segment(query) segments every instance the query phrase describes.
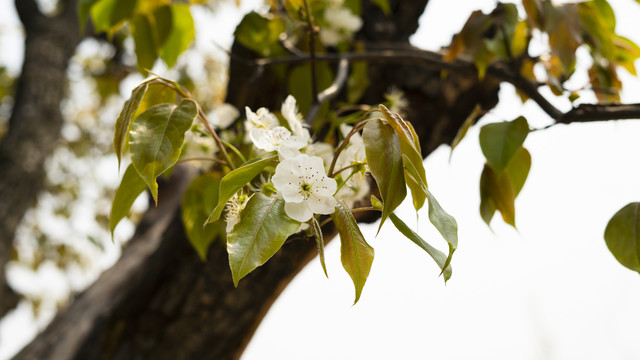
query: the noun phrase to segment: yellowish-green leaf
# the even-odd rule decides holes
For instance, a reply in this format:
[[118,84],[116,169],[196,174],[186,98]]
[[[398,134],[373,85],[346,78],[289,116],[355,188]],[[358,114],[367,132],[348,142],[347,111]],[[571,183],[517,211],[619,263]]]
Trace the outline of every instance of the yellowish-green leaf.
[[484,221],[489,225],[492,218],[496,210],[500,210],[503,219],[506,223],[515,227],[515,194],[512,183],[507,176],[502,176],[495,173],[491,166],[486,163],[480,179],[480,196],[481,200],[480,209],[481,215]]
[[465,120],[461,127],[459,128],[455,137],[451,145],[451,153],[462,140],[466,135],[471,126],[476,122],[481,113],[482,107],[477,103],[472,111]]
[[410,123],[403,120],[397,113],[389,111],[384,105],[380,105],[380,110],[388,122],[398,135],[400,142],[401,153],[403,158],[403,163],[405,170],[404,176],[407,185],[411,191],[414,207],[417,211],[424,205],[426,198],[426,194],[422,189],[427,187],[427,182],[425,170],[423,164],[423,159],[420,150],[419,140],[415,131]]
[[354,217],[346,203],[339,201],[336,207],[336,210],[331,216],[340,236],[341,244],[341,261],[344,268],[350,276],[355,286],[355,298],[354,305],[359,299],[370,271],[374,256],[374,250],[365,240]]
[[168,67],[174,66],[177,60],[178,56],[186,50],[195,38],[195,32],[194,23],[188,5],[174,4],[170,8],[172,21],[170,31],[166,40],[166,42],[160,42],[161,46],[159,53],[162,59],[164,60]]
[[449,248],[449,252],[445,262],[442,268],[446,269],[449,265],[453,255],[458,245],[458,239],[457,230],[458,232],[457,222],[454,217],[449,214],[443,209],[430,191],[426,189],[429,207],[429,218],[431,222],[436,228],[447,242]]
[[545,18],[545,30],[548,34],[551,53],[559,58],[561,64],[564,77],[567,78],[574,72],[576,61],[576,50],[583,42],[580,30],[580,21],[576,4],[564,4],[556,6],[549,1],[543,3]]
[[616,64],[621,66],[625,68],[631,75],[637,76],[635,65],[635,60],[640,57],[640,47],[632,41],[624,37],[616,35],[613,40],[614,48],[614,59]]
[[206,222],[209,223],[216,221],[219,219],[229,199],[250,181],[263,171],[264,168],[275,161],[276,156],[270,156],[270,157],[251,160],[242,166],[226,174],[222,179],[220,183],[219,197],[216,205]]
[[[138,0],[100,0],[88,6],[93,22],[94,27],[96,32],[113,32],[115,26],[132,16],[137,6]],[[86,8],[82,10],[85,11]]]
[[316,242],[318,250],[319,257],[324,273],[328,277],[325,261],[324,250],[324,242],[322,230],[318,221],[315,216],[311,218],[314,231],[314,235]]
[[522,116],[510,122],[506,122],[494,123],[486,125],[481,128],[479,138],[482,151],[491,167],[498,173],[502,172],[512,158],[521,147],[529,132],[529,126],[527,120]]
[[117,225],[123,218],[127,216],[134,202],[137,198],[144,190],[146,188],[146,184],[135,169],[133,165],[129,165],[125,172],[120,184],[120,185],[116,191],[110,214],[110,231],[112,236]]
[[512,185],[514,191],[514,195],[517,197],[525,183],[529,173],[531,165],[531,156],[527,149],[521,147],[516,153],[505,169],[503,175],[508,177]]
[[208,216],[218,201],[218,195],[220,179],[220,175],[215,173],[206,173],[195,178],[184,193],[182,200],[181,212],[182,222],[188,239],[202,260],[206,260],[208,249],[217,237],[223,237],[226,232],[224,223],[220,222],[203,227]]
[[131,20],[132,29],[131,29],[135,45],[135,50],[137,61],[138,72],[145,74],[147,69],[152,69],[155,62],[158,56],[156,38],[151,15],[145,14],[138,14]]
[[399,231],[406,237],[425,251],[437,264],[444,276],[445,283],[449,280],[452,274],[452,268],[449,264],[446,269],[444,267],[447,262],[448,256],[439,250],[430,245],[411,229],[399,218],[395,214],[391,214],[390,219]]
[[80,33],[84,33],[85,26],[90,13],[91,7],[100,0],[79,0],[77,11],[80,28]]
[[616,259],[624,266],[632,270],[640,273],[640,203],[635,202],[627,205],[617,212],[610,220],[605,230],[604,236],[607,246]]
[[227,247],[234,285],[238,285],[239,280],[270,259],[282,246],[287,238],[297,230],[300,223],[288,217],[284,209],[284,201],[273,197],[268,197],[260,193],[256,193],[249,200],[241,215],[240,221],[228,236]]
[[588,71],[591,84],[597,98],[600,103],[620,103],[620,91],[622,87],[622,84],[614,67],[610,62],[607,66],[603,66],[594,63],[592,67]]
[[133,164],[138,172],[150,188],[154,200],[157,205],[157,194],[158,190],[156,181],[157,177],[176,163],[180,155],[184,140],[185,133],[191,126],[197,115],[197,105],[193,100],[185,99],[178,106],[170,104],[157,105],[149,109],[136,118],[132,123],[129,135],[129,140]]
[[389,125],[385,124],[380,119],[371,119],[365,126],[363,132],[363,138],[368,164],[372,174],[378,186],[384,205],[380,222],[379,231],[384,222],[397,206],[399,206],[406,196],[406,186],[404,176],[404,170],[399,137],[395,130]]
[[244,46],[256,52],[264,57],[271,57],[276,55],[281,52],[283,48],[279,43],[279,35],[286,30],[283,20],[279,17],[266,17],[254,12],[249,12],[242,20],[236,29],[234,34],[237,41]]
[[144,95],[148,88],[148,82],[144,82],[133,89],[130,99],[129,98],[125,103],[117,119],[115,127],[114,138],[114,147],[118,161],[118,165],[120,165],[121,159],[125,152],[126,145],[128,141],[128,137],[131,123],[143,98]]
[[404,170],[404,175],[406,183],[410,190],[412,195],[412,200],[416,211],[423,207],[427,197],[426,190],[428,186],[425,178],[423,178],[424,174],[424,170],[423,166],[419,171],[414,162],[410,160],[408,156],[402,154]]
[[131,119],[134,119],[148,109],[154,106],[162,104],[174,104],[176,100],[176,92],[165,84],[154,81],[149,82],[145,92],[135,112]]

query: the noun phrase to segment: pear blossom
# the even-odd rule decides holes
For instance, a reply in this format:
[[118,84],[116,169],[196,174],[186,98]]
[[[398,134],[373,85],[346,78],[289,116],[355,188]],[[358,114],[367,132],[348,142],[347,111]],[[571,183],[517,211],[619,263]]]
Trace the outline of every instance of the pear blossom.
[[404,111],[408,108],[409,103],[403,91],[393,85],[384,96],[389,103],[389,110],[396,113],[400,114],[402,116]]
[[231,125],[240,115],[239,111],[232,105],[227,103],[223,103],[215,107],[215,108],[208,116],[211,122],[216,128],[221,129],[225,129]]
[[[347,181],[336,194],[336,199],[345,201],[350,207],[355,202],[365,197],[369,193],[370,187],[364,173],[367,169],[366,164],[366,154],[363,140],[359,133],[355,133],[350,138],[348,146],[340,154],[336,162],[336,169],[338,170],[353,165],[363,165],[364,170],[351,175],[353,169],[342,171],[342,177]],[[351,131],[352,127],[345,124],[341,124],[340,130],[345,137]]]
[[319,37],[322,43],[327,46],[334,46],[342,41],[350,39],[354,33],[358,31],[362,26],[362,19],[351,12],[349,8],[339,5],[338,2],[333,2],[324,10],[324,19],[328,26],[321,27],[319,34]]
[[337,182],[325,174],[323,161],[320,157],[301,154],[293,158],[283,160],[277,165],[272,182],[278,193],[285,201],[285,211],[288,216],[299,222],[305,222],[311,219],[314,214],[333,214],[337,202],[333,195],[337,189]]
[[308,144],[303,138],[291,134],[289,130],[282,126],[278,126],[268,130],[267,129],[257,128],[252,129],[249,135],[252,141],[257,148],[267,151],[277,151],[281,158],[288,158],[293,157],[299,154],[299,150]]
[[298,111],[297,103],[295,98],[290,94],[285,100],[282,105],[281,110],[282,115],[288,123],[291,130],[294,135],[300,137],[308,143],[311,138],[308,129],[304,128],[303,124],[301,120],[303,117]]
[[227,203],[225,206],[226,214],[225,216],[226,228],[227,233],[231,233],[235,226],[240,220],[240,213],[245,207],[250,197],[245,195],[240,196],[236,193]]
[[264,129],[269,130],[279,126],[278,118],[273,114],[267,109],[263,107],[258,109],[255,114],[249,107],[245,107],[246,118],[245,125],[246,132],[249,133],[254,129]]
[[322,158],[324,162],[325,169],[329,168],[334,156],[334,147],[330,144],[323,142],[315,142],[308,145],[304,148],[304,153],[310,156],[317,156]]

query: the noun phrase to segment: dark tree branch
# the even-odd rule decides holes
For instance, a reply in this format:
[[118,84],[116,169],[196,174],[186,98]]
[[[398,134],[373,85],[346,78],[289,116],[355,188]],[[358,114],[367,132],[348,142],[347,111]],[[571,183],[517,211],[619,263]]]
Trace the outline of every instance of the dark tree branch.
[[[540,84],[522,76],[511,68],[510,63],[500,61],[492,64],[487,71],[487,76],[502,81],[510,83],[529,97],[556,122],[566,124],[574,122],[583,122],[630,119],[640,119],[640,103],[634,104],[582,104],[565,113],[558,109],[545,98],[538,90]],[[315,54],[314,61],[336,62],[346,60],[350,62],[360,61],[389,64],[395,63],[420,64],[432,69],[443,70],[466,74],[473,74],[477,71],[473,62],[460,59],[451,62],[445,61],[441,53],[405,47],[401,49],[397,48],[353,53],[331,54]],[[309,56],[287,57],[250,60],[242,60],[234,57],[231,61],[239,61],[246,65],[261,67],[279,64],[303,64],[312,60]]]

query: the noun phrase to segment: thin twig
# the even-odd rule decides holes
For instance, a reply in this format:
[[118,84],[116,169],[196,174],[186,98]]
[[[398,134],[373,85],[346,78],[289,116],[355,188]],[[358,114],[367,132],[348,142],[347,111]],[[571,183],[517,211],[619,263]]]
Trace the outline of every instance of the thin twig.
[[306,13],[306,18],[308,27],[309,39],[309,44],[310,64],[311,72],[312,94],[312,103],[319,103],[318,93],[318,89],[316,72],[316,68],[315,37],[316,30],[308,1],[304,0],[304,4]]

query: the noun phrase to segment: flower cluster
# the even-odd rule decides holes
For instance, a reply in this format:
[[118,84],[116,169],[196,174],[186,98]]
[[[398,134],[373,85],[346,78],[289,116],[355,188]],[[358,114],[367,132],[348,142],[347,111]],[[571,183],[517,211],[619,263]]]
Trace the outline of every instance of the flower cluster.
[[[294,96],[288,96],[281,106],[280,113],[282,122],[266,108],[260,108],[254,113],[248,106],[245,110],[246,118],[244,125],[249,139],[256,149],[266,152],[277,152],[279,161],[270,180],[276,196],[284,200],[285,204],[284,209],[289,217],[302,223],[309,221],[316,214],[332,214],[339,199],[352,203],[368,193],[369,188],[364,176],[365,152],[361,137],[354,133],[349,144],[336,160],[338,168],[346,168],[338,178],[344,182],[338,192],[338,182],[327,174],[327,170],[333,159],[335,150],[331,145],[320,142],[314,142],[299,110]],[[236,196],[227,203],[226,211],[227,231],[232,231],[248,198]],[[343,135],[351,131],[351,127],[342,126]],[[268,177],[263,180],[268,182]]]
[[290,95],[285,101],[282,106],[281,112],[289,124],[290,130],[280,124],[275,115],[265,108],[259,108],[255,114],[249,107],[245,107],[247,119],[245,123],[245,127],[253,144],[258,148],[268,152],[276,150],[282,159],[290,158],[299,154],[301,149],[309,143],[310,137],[308,130],[304,128],[299,116],[295,99]]

